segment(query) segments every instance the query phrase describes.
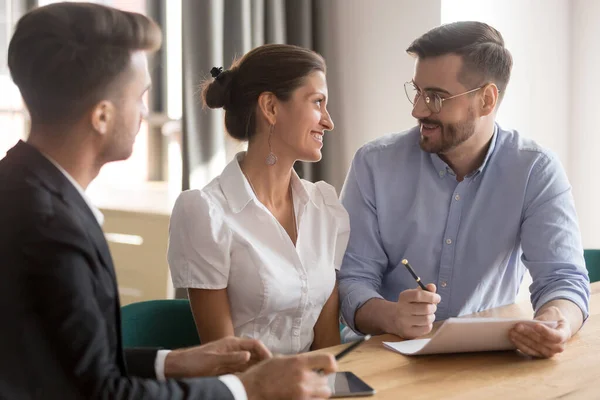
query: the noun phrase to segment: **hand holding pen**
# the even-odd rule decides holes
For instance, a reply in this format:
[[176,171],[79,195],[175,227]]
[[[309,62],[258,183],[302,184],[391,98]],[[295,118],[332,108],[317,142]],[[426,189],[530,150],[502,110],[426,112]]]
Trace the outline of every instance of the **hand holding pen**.
[[436,287],[433,283],[425,285],[421,280],[415,271],[410,265],[406,259],[401,262],[406,268],[420,287],[406,290],[400,293],[396,305],[395,314],[393,318],[391,332],[406,339],[410,339],[427,334],[432,330],[432,325],[435,319],[435,313],[437,309],[437,305],[441,300],[440,296],[436,293]]

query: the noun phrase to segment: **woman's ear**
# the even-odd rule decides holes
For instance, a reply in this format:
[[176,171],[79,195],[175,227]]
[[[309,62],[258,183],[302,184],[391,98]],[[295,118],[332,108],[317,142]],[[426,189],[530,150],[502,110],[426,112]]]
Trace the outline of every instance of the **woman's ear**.
[[263,116],[270,125],[275,125],[277,117],[277,97],[271,92],[264,92],[259,95],[258,100],[258,107]]

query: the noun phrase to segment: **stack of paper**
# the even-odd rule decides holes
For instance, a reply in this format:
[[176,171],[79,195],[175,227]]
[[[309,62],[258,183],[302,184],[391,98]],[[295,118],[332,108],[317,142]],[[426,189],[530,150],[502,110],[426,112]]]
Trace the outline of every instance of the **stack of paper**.
[[385,347],[405,355],[416,355],[452,353],[507,350],[516,348],[509,338],[509,330],[518,323],[532,324],[541,323],[554,329],[557,325],[557,321],[542,321],[521,319],[485,318],[450,318],[444,322],[431,339],[424,339],[407,340],[399,342],[383,342]]

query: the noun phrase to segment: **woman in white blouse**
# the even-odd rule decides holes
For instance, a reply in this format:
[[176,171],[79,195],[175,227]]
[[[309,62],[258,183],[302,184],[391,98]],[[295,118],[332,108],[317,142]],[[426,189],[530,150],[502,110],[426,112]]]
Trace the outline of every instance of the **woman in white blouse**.
[[340,344],[338,317],[339,301],[336,278],[347,244],[350,229],[348,215],[340,203],[334,188],[324,182],[312,183],[299,179],[292,166],[298,160],[315,162],[320,160],[324,132],[334,129],[327,107],[326,67],[323,58],[310,50],[288,45],[265,45],[252,50],[226,70],[212,68],[212,78],[204,84],[203,97],[208,108],[225,108],[225,123],[228,133],[234,138],[248,142],[248,150],[238,154],[219,176],[202,189],[183,192],[176,202],[171,219],[168,258],[174,286],[187,289],[198,330],[202,343],[233,335],[260,339],[273,353],[292,354]]

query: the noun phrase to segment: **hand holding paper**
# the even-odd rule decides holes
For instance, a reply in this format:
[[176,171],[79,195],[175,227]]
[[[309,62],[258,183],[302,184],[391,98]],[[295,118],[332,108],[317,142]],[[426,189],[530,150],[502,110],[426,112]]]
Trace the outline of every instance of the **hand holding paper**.
[[572,334],[569,322],[562,313],[558,307],[550,306],[540,310],[536,316],[536,320],[543,321],[557,321],[557,326],[550,327],[539,324],[518,324],[508,333],[511,340],[520,351],[531,356],[536,357],[549,358],[565,350],[566,342],[571,338]]
[[449,318],[438,330],[431,339],[424,339],[408,340],[400,342],[383,342],[384,346],[405,355],[417,355],[451,353],[506,350],[517,349],[509,337],[509,331],[517,324],[532,325],[536,323],[540,323],[552,328],[557,326],[557,321],[540,321],[517,319],[483,318]]

